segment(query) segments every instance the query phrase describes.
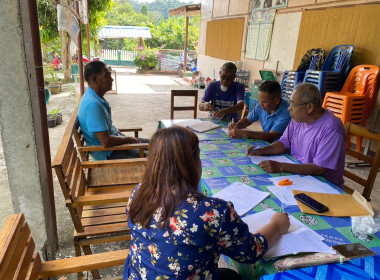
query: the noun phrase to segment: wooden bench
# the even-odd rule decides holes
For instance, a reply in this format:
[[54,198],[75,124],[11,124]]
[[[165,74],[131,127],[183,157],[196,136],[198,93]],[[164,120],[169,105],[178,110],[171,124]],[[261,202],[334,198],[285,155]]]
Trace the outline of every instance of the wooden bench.
[[[125,208],[133,188],[140,182],[146,166],[146,158],[99,161],[93,161],[81,160],[75,145],[74,134],[78,133],[78,121],[76,116],[77,109],[70,119],[64,135],[52,165],[55,171],[63,193],[65,200],[67,206],[75,228],[73,237],[76,256],[81,256],[81,248],[86,256],[92,253],[90,246],[92,244],[97,244],[129,240],[130,236]],[[147,144],[133,144],[131,145],[122,145],[129,149],[134,148],[143,149],[147,147]],[[94,278],[99,278],[99,273],[94,270],[93,275]]]
[[35,245],[28,226],[23,215],[24,214],[15,214],[8,217],[0,233],[0,279],[27,280],[45,279],[45,278],[64,275],[86,271],[122,265],[124,264],[129,251],[129,249],[90,255],[50,261],[42,262],[39,252],[35,252]]

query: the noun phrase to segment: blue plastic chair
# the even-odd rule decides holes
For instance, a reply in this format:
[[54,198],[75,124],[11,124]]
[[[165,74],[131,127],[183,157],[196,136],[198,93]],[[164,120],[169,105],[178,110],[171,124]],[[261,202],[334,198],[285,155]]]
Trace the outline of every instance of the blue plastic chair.
[[[322,60],[320,64],[323,63],[324,55],[324,49],[310,49],[304,56],[302,60],[300,65],[297,70],[288,70],[284,71],[284,74],[281,83],[281,88],[282,98],[289,101],[291,95],[294,89],[297,84],[303,82],[305,74],[307,70],[316,70],[316,67],[318,60]],[[311,51],[317,51],[317,53],[312,57],[310,61],[305,62],[305,57],[308,58],[308,53],[310,57]]]
[[307,69],[303,82],[311,83],[317,86],[321,94],[322,100],[324,97],[326,92],[335,92],[341,90],[347,77],[350,66],[350,62],[352,54],[354,47],[350,45],[341,45],[333,48],[329,54],[321,70],[322,71],[308,70]]

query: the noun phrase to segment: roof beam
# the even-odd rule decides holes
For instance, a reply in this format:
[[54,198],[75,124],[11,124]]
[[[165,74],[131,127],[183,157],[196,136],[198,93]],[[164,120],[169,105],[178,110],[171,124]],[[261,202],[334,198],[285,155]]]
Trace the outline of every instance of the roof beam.
[[201,4],[195,4],[193,5],[187,5],[183,6],[173,9],[170,10],[170,15],[176,15],[189,16],[196,15],[200,14]]

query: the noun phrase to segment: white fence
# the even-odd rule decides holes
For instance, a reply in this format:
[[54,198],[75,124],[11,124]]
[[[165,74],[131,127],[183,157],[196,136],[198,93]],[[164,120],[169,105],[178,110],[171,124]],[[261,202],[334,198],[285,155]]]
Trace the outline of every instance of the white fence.
[[[132,61],[134,60],[137,53],[137,51],[116,50],[107,49],[102,49],[100,52],[100,58],[103,60],[119,60],[119,52],[120,54],[120,60],[123,61]],[[94,50],[91,50],[91,56],[93,57],[96,55],[95,54]]]

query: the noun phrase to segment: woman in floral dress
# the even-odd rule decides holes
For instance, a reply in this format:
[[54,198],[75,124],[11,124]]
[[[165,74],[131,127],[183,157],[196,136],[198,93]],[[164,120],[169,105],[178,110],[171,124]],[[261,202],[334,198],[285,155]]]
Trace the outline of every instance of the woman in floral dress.
[[238,216],[231,203],[216,198],[206,197],[198,191],[198,186],[202,172],[198,137],[191,131],[182,127],[175,126],[158,130],[150,140],[147,168],[141,184],[134,189],[127,208],[128,222],[131,232],[130,253],[126,261],[124,272],[124,280],[141,279],[153,280],[180,279],[192,280],[201,279],[213,280],[218,279],[241,279],[240,275],[229,269],[218,269],[219,256],[223,254],[239,262],[248,263],[253,263],[262,257],[276,238],[289,230],[289,220],[286,213],[278,213],[273,216],[269,223],[260,229],[254,234],[250,233],[247,225]]

